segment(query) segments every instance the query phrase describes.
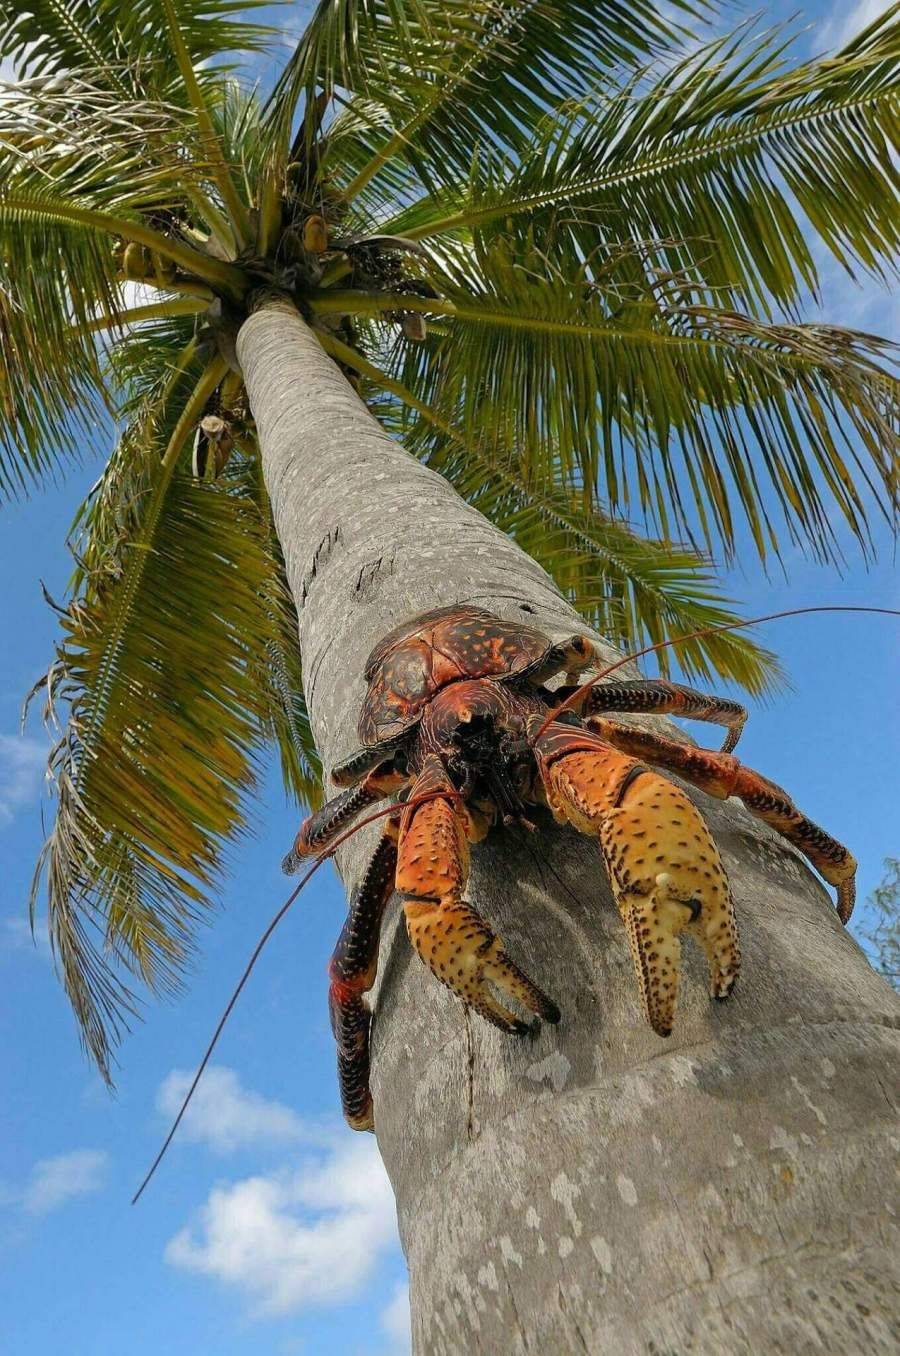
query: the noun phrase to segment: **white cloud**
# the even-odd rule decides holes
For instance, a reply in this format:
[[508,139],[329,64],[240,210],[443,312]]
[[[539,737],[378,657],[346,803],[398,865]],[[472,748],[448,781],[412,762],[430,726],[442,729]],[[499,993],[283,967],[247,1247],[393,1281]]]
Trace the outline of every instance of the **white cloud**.
[[854,5],[848,7],[844,0],[838,0],[829,18],[821,30],[819,45],[824,49],[835,49],[843,46],[871,24],[889,8],[888,0],[860,0]]
[[46,764],[47,748],[42,742],[21,736],[0,735],[0,826],[9,823],[18,809],[38,799],[42,770]]
[[310,1305],[343,1303],[360,1293],[382,1256],[397,1243],[395,1208],[391,1189],[374,1139],[348,1141],[341,1139],[325,1154],[307,1162],[298,1172],[253,1177],[214,1188],[195,1221],[170,1240],[164,1256],[171,1265],[209,1276],[244,1291],[262,1314],[285,1314]]
[[104,1152],[92,1150],[79,1150],[38,1161],[35,1165],[21,1199],[25,1212],[35,1215],[43,1215],[55,1210],[70,1200],[99,1190],[103,1184],[108,1158]]
[[[310,1137],[301,1119],[286,1105],[266,1098],[242,1086],[237,1074],[229,1067],[212,1065],[205,1071],[179,1129],[179,1138],[206,1144],[217,1152],[230,1152],[244,1145],[258,1146],[262,1143],[287,1143]],[[156,1097],[156,1108],[169,1120],[176,1116],[194,1074],[175,1069],[161,1084]]]
[[50,959],[52,955],[49,936],[46,925],[46,920],[38,918],[33,934],[29,919],[23,915],[3,918],[0,922],[0,935],[3,939],[3,950],[18,951],[26,950],[45,959]]
[[382,1311],[379,1317],[380,1326],[390,1340],[389,1356],[408,1356],[412,1349],[409,1286],[407,1282],[397,1286],[390,1302]]

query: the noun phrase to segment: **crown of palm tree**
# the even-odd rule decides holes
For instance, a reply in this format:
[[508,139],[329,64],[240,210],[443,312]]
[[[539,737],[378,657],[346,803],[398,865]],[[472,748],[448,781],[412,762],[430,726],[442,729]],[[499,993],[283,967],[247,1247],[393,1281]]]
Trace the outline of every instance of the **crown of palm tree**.
[[[107,410],[119,420],[120,436],[72,528],[76,567],[55,659],[40,686],[60,735],[50,758],[58,809],[35,879],[46,878],[53,944],[87,1044],[108,1078],[111,1043],[135,1006],[129,975],[160,989],[175,983],[231,842],[242,831],[260,750],[277,744],[287,785],[300,802],[316,802],[320,776],[304,707],[293,611],[256,454],[254,425],[233,359],[236,328],[262,295],[288,294],[381,421],[544,566],[590,621],[624,644],[659,639],[734,618],[711,573],[708,551],[730,556],[742,524],[764,558],[785,538],[832,560],[840,522],[868,549],[867,511],[895,513],[897,386],[886,341],[837,326],[800,323],[797,309],[817,284],[811,234],[843,265],[885,275],[899,243],[895,163],[900,42],[897,5],[834,58],[789,66],[782,35],[743,32],[698,46],[647,0],[323,0],[267,99],[245,86],[227,54],[261,54],[274,35],[222,0],[29,0],[27,11],[1,0],[0,49],[20,78],[0,101],[0,491],[20,493],[90,441]],[[776,659],[744,636],[716,635],[674,647],[681,669],[700,678],[716,673],[758,693],[778,679]]]

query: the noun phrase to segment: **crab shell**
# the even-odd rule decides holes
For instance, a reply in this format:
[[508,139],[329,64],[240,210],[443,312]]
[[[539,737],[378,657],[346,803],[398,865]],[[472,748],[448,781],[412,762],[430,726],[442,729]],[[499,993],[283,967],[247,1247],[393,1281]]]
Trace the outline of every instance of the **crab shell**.
[[461,679],[494,678],[520,678],[540,665],[553,643],[540,632],[503,620],[477,607],[456,605],[430,611],[388,633],[374,648],[367,661],[364,675],[369,685],[359,718],[358,733],[364,746],[399,738],[419,721],[424,710],[442,688]]

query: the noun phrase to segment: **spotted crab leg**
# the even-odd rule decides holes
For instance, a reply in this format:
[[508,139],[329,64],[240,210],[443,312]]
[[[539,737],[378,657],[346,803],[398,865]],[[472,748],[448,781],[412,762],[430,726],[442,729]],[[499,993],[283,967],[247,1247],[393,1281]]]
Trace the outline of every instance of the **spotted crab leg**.
[[356,816],[366,808],[406,785],[407,777],[396,772],[392,762],[384,762],[360,782],[335,796],[303,821],[292,848],[282,861],[282,869],[287,874],[293,874],[299,870],[301,860],[305,857],[317,855],[327,850],[330,844],[343,833]]
[[[737,744],[748,715],[746,708],[733,701],[697,691],[688,687],[663,680],[643,680],[597,683],[586,691],[583,703],[577,708],[586,720],[596,714],[611,712],[626,712],[634,714],[669,714],[724,726],[728,730],[721,751],[730,754]],[[555,702],[563,700],[576,689],[568,687],[547,695]]]
[[462,896],[468,876],[469,840],[480,834],[460,800],[439,757],[430,755],[412,788],[409,800],[444,789],[449,794],[406,809],[401,819],[396,885],[405,898],[404,909],[409,937],[415,950],[434,975],[476,1012],[504,1032],[523,1034],[529,1027],[492,992],[552,1023],[559,1021],[559,1009],[508,957],[500,941]]
[[372,857],[363,880],[352,896],[348,915],[329,964],[329,1007],[332,1030],[337,1044],[338,1077],[343,1113],[351,1128],[362,1131],[374,1129],[373,1107],[369,1082],[371,1012],[363,996],[372,988],[376,977],[380,931],[384,912],[394,890],[397,855],[398,818],[392,816]]
[[[614,897],[626,929],[645,1013],[653,1029],[662,1037],[671,1033],[676,1003],[682,932],[692,935],[704,950],[709,968],[711,997],[723,1000],[731,993],[740,968],[736,924],[729,886],[715,844],[703,820],[684,792],[641,762],[587,730],[553,721],[535,741],[535,752],[549,805],[555,816],[598,839],[608,869]],[[529,722],[529,735],[535,739],[543,718],[534,715]]]
[[757,772],[725,753],[716,753],[683,744],[600,717],[591,717],[587,722],[601,737],[632,756],[644,759],[679,775],[719,800],[737,795],[755,816],[767,823],[802,852],[826,880],[837,888],[837,914],[843,923],[848,923],[854,905],[856,861],[848,849],[800,812],[786,792]]

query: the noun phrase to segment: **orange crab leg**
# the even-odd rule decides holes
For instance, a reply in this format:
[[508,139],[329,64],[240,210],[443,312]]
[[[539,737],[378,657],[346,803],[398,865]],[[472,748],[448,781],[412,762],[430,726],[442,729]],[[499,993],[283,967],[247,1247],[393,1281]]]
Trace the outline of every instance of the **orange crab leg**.
[[362,1131],[374,1129],[372,1098],[369,1085],[371,1012],[364,999],[376,979],[380,931],[384,911],[394,891],[397,856],[397,818],[392,816],[374,853],[362,882],[353,894],[347,918],[329,964],[329,1006],[331,1025],[338,1049],[338,1076],[343,1113],[351,1128]]
[[430,754],[411,791],[410,799],[446,788],[447,795],[405,810],[401,821],[396,878],[397,889],[407,897],[404,906],[408,933],[413,947],[435,976],[485,1019],[509,1034],[522,1034],[529,1027],[493,995],[492,989],[508,1002],[513,1000],[550,1023],[559,1021],[559,1009],[507,956],[500,941],[462,896],[468,876],[469,840],[480,833],[460,800],[438,756]]
[[753,769],[743,766],[736,758],[686,745],[600,717],[590,717],[588,723],[601,737],[627,753],[654,763],[676,773],[719,800],[737,795],[755,816],[767,823],[801,851],[826,880],[837,888],[837,910],[841,921],[846,924],[851,915],[855,898],[855,875],[857,863],[846,847],[802,814],[785,791]]
[[[589,723],[593,715],[608,712],[626,712],[634,714],[669,714],[725,726],[728,732],[722,746],[722,752],[731,753],[738,742],[748,715],[746,708],[733,701],[697,691],[688,687],[663,680],[643,680],[603,682],[585,690],[583,700],[575,706]],[[561,689],[551,695],[554,701],[563,700],[574,694],[576,689]]]
[[674,1018],[680,959],[680,934],[687,931],[702,946],[709,967],[711,996],[720,1000],[730,995],[740,968],[736,923],[729,887],[714,841],[700,815],[681,789],[591,732],[554,721],[539,735],[542,718],[534,715],[528,723],[548,801],[554,816],[599,839],[617,906],[625,924],[645,1013],[656,1033],[669,1036]]

